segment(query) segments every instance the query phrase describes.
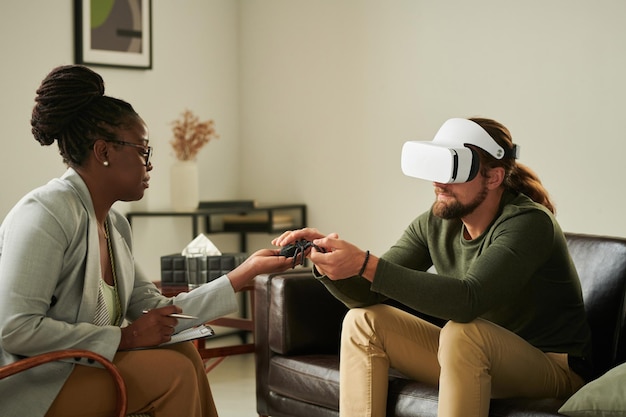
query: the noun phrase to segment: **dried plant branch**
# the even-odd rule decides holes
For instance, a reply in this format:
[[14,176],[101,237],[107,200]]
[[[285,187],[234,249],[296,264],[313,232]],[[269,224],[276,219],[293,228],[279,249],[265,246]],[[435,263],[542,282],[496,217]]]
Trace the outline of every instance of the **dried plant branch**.
[[172,122],[174,139],[170,141],[175,153],[176,158],[181,161],[194,160],[201,148],[213,139],[220,138],[215,129],[215,124],[213,120],[209,120],[202,122],[190,110],[186,109],[181,115],[182,117]]

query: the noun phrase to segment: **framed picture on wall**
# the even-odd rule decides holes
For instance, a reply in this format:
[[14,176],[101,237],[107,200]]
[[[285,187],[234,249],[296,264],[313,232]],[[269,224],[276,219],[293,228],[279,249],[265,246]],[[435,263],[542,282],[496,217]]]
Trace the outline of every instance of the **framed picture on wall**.
[[77,64],[145,69],[152,69],[152,37],[151,0],[74,0],[75,26],[75,60]]

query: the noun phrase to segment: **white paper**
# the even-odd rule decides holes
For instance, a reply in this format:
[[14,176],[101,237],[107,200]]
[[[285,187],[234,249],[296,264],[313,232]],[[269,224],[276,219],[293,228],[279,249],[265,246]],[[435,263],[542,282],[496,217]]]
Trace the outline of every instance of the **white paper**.
[[200,234],[194,239],[185,247],[181,253],[184,256],[194,257],[195,256],[219,256],[223,254],[219,250],[208,237],[204,234]]
[[184,341],[192,340],[205,337],[214,336],[214,331],[210,326],[206,325],[202,325],[190,328],[182,331],[171,336],[171,340],[158,346],[163,346]]

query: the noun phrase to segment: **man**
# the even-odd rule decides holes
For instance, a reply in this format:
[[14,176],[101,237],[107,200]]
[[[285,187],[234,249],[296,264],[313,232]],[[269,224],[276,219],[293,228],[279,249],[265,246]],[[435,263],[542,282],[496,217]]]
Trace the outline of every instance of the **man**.
[[[379,258],[332,234],[325,236],[314,228],[287,232],[273,241],[280,247],[299,239],[308,239],[316,245],[307,255],[315,265],[314,272],[331,293],[351,308],[344,319],[340,354],[340,413],[342,417],[385,416],[389,366],[413,379],[439,386],[439,417],[488,416],[491,398],[516,397],[567,397],[581,387],[589,372],[590,334],[586,321],[579,280],[568,252],[564,236],[553,214],[554,209],[547,193],[534,173],[516,161],[518,150],[507,128],[494,120],[475,118],[447,120],[431,142],[408,142],[403,146],[402,167],[405,174],[433,182],[436,199],[432,207],[413,221],[395,245]],[[422,313],[441,319],[446,324],[442,327],[384,303],[389,298]]]

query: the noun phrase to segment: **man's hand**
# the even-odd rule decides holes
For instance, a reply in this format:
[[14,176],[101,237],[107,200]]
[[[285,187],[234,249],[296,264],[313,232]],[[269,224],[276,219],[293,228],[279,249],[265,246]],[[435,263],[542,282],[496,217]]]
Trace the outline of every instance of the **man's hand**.
[[[278,237],[272,240],[272,245],[283,247],[302,239],[309,241],[312,241],[316,239],[324,238],[326,236],[314,228],[304,228],[300,229],[291,231],[287,231],[282,234]],[[334,236],[338,238],[337,234],[333,234]]]
[[358,274],[365,260],[365,252],[347,241],[338,239],[337,234],[333,233],[324,238],[312,240],[314,244],[324,249],[325,253],[313,249],[308,256],[315,265],[318,271],[332,280],[339,280],[348,278]]
[[[273,240],[271,243],[277,246],[285,246],[298,240],[303,239],[310,241],[315,245],[323,249],[326,252],[322,252],[313,247],[307,252],[306,256],[314,263],[317,270],[322,274],[327,276],[332,280],[339,280],[348,278],[357,275],[360,271],[365,262],[366,253],[354,245],[344,240],[339,239],[339,235],[336,233],[325,235],[314,228],[305,228],[297,230],[288,231]],[[377,258],[370,255],[367,264],[367,268],[363,273],[363,277],[371,281],[374,275],[377,264]]]

